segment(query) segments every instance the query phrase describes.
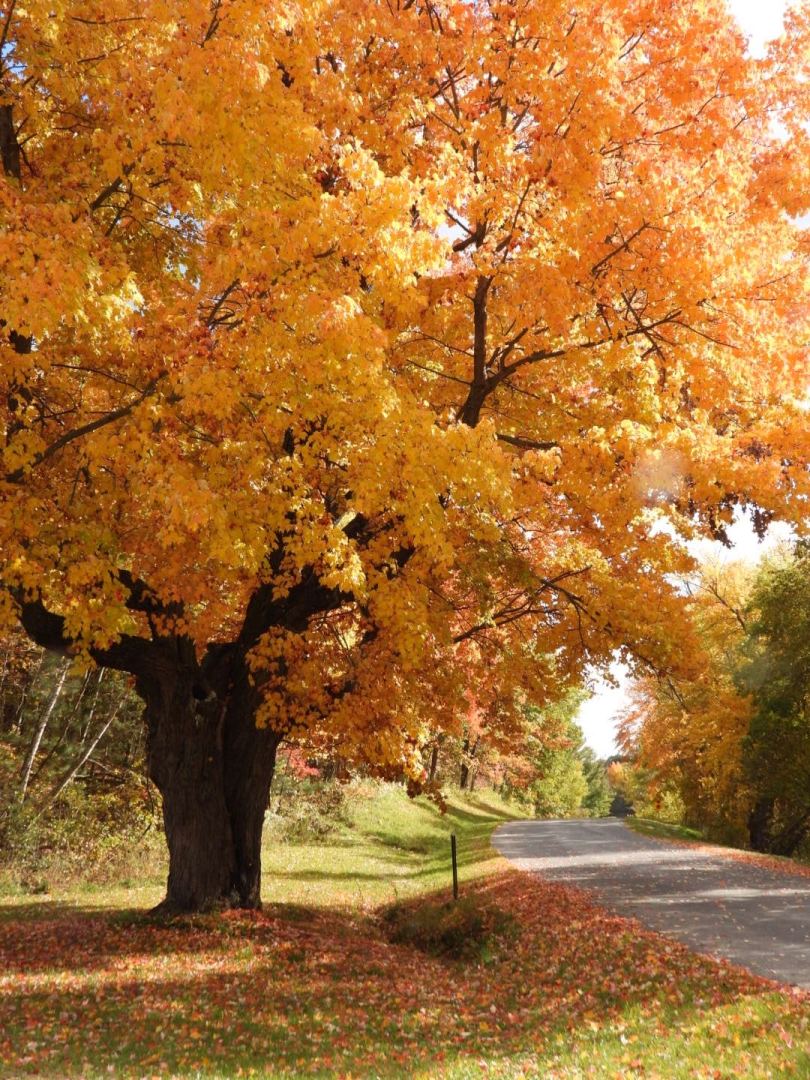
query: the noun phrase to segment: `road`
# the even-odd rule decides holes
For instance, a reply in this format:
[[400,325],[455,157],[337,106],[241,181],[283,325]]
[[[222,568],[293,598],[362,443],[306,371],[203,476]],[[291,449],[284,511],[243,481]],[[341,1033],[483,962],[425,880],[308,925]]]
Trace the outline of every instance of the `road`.
[[585,820],[511,822],[498,828],[493,836],[494,847],[521,869],[535,872],[548,879],[591,890],[595,900],[619,914],[635,917],[645,926],[679,940],[699,952],[725,958],[756,973],[789,984],[810,988],[810,878],[781,873],[732,858],[717,849],[710,852],[657,840],[634,833],[617,818]]

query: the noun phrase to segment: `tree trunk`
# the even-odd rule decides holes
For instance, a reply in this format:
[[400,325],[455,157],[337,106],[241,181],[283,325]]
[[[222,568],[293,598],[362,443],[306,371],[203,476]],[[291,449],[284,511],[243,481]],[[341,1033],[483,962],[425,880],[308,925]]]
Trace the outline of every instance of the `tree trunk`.
[[232,885],[240,907],[254,909],[261,908],[261,841],[265,813],[267,809],[280,735],[274,731],[256,726],[255,715],[258,702],[255,687],[251,686],[246,670],[242,669],[231,692],[226,713],[224,790],[234,843],[235,869]]
[[469,740],[465,738],[462,748],[462,759],[460,773],[460,790],[467,790],[470,778],[471,770],[474,764],[474,760],[479,742],[480,741],[477,737],[471,747]]
[[224,794],[224,768],[222,730],[222,708],[218,701],[200,701],[195,698],[190,680],[179,671],[173,680],[163,676],[160,681],[161,694],[146,693],[147,751],[148,773],[162,795],[164,825],[169,854],[169,871],[166,897],[160,908],[167,913],[201,911],[232,905],[235,900],[232,890],[236,867],[232,832]]
[[76,761],[63,777],[52,789],[44,801],[40,804],[34,820],[38,820],[56,801],[62,793],[73,781],[78,774],[80,770],[89,759],[105,734],[117,717],[120,706],[120,701],[119,703],[95,735],[93,739],[81,753]]
[[435,781],[437,771],[439,752],[439,748],[438,743],[435,743],[432,748],[431,752],[429,768],[429,782],[431,783]]
[[749,815],[748,822],[749,840],[752,850],[760,852],[769,852],[771,841],[770,829],[774,806],[774,799],[760,798],[756,802]]
[[[130,590],[128,608],[146,614],[152,624],[152,639],[123,633],[109,648],[90,650],[97,664],[134,674],[136,689],[145,704],[148,772],[161,794],[169,858],[167,896],[160,908],[166,913],[202,911],[225,906],[260,907],[261,833],[281,733],[256,727],[255,720],[262,689],[251,682],[246,657],[271,626],[293,633],[305,633],[313,614],[334,611],[354,597],[323,584],[313,567],[281,598],[269,580],[252,593],[238,637],[229,643],[210,643],[199,660],[194,641],[182,634],[158,634],[155,615],[171,622],[183,608],[154,596],[147,584],[122,569],[119,580]],[[50,611],[39,599],[32,600],[12,592],[20,607],[20,621],[31,638],[44,647],[65,654],[71,649],[64,618]],[[286,552],[282,536],[268,558],[270,573],[280,570]],[[347,536],[356,537],[368,523],[360,513],[345,528]],[[403,567],[414,551],[405,547],[393,555],[397,567]]]
[[22,767],[19,790],[19,802],[24,803],[26,796],[29,782],[35,759],[48,723],[61,694],[67,675],[69,664],[65,661],[47,707],[38,721],[34,732]]
[[228,679],[215,691],[200,683],[201,672],[192,657],[139,682],[138,689],[146,703],[148,771],[162,796],[165,832],[169,851],[169,871],[166,897],[159,909],[163,913],[196,912],[230,907],[259,908],[261,904],[261,835],[280,735],[255,726],[255,712],[258,699],[242,664],[235,683]]

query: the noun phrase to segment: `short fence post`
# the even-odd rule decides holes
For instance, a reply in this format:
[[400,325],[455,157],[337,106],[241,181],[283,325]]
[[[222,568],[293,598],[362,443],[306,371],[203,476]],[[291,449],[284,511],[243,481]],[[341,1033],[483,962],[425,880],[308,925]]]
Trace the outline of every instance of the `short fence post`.
[[453,894],[454,900],[457,900],[459,895],[458,884],[457,855],[456,835],[452,833],[450,838],[451,842],[452,873],[453,879]]

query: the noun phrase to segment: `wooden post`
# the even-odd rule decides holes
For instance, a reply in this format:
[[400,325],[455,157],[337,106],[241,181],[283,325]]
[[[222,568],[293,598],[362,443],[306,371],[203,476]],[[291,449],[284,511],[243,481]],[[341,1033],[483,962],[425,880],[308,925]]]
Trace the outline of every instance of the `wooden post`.
[[457,851],[456,838],[455,834],[451,834],[451,843],[452,874],[453,878],[453,894],[454,900],[457,900],[459,895],[458,884],[457,855]]

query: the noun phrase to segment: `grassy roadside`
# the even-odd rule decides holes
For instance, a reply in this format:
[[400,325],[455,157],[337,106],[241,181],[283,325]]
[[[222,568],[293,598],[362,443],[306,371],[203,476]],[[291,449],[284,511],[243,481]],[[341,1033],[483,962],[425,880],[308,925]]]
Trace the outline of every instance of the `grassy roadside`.
[[[449,797],[446,814],[427,798],[409,799],[400,785],[357,782],[347,787],[346,818],[323,842],[279,842],[270,823],[266,828],[263,846],[263,897],[266,905],[293,905],[368,912],[383,905],[446,889],[450,882],[450,833],[457,835],[460,880],[465,881],[486,873],[497,856],[488,839],[499,823],[523,815],[494,791]],[[145,911],[159,902],[163,895],[164,875],[154,873],[146,879],[110,885],[77,884],[34,894],[0,881],[0,920],[43,917],[76,911]]]
[[757,852],[707,839],[701,831],[674,824],[665,823],[650,819],[630,817],[625,819],[626,825],[637,833],[654,838],[701,848],[707,851],[712,851],[721,856],[748,863],[789,876],[810,877],[810,863],[806,857],[788,857]]
[[[379,1077],[383,1080],[416,1077],[662,1078],[810,1076],[810,1007],[804,997],[785,993],[732,967],[712,962],[591,905],[583,893],[511,871],[489,846],[491,830],[514,812],[487,792],[453,804],[445,819],[428,803],[408,801],[400,789],[385,786],[355,791],[348,819],[326,844],[273,845],[268,852],[268,909],[260,915],[229,914],[162,927],[97,909],[111,898],[57,900],[11,898],[0,931],[0,1075],[70,1078],[169,1076],[207,1078]],[[379,910],[394,900],[416,905],[449,895],[448,832],[459,836],[463,896],[480,905],[497,905],[515,930],[474,960],[452,961],[388,939]],[[35,903],[37,918],[28,918],[25,903]]]
[[702,843],[706,841],[702,833],[698,830],[675,824],[662,822],[652,819],[639,818],[634,816],[630,816],[624,819],[626,825],[634,831],[646,836],[667,840],[678,840]]

